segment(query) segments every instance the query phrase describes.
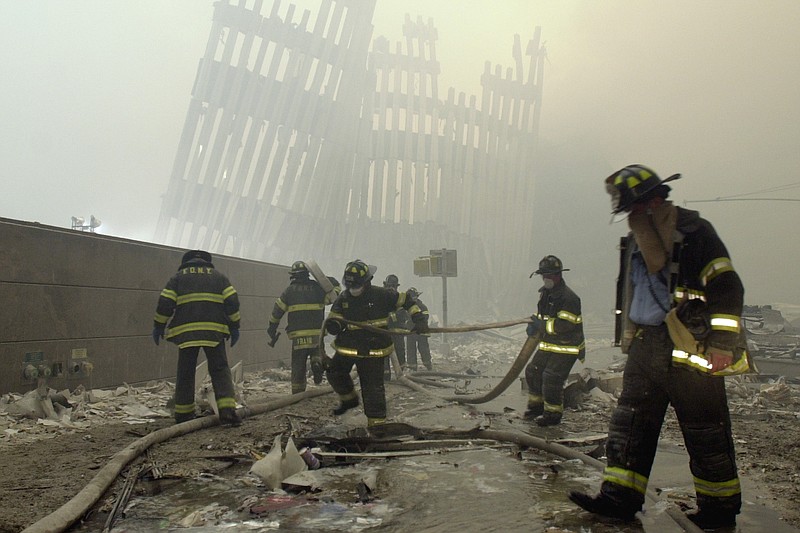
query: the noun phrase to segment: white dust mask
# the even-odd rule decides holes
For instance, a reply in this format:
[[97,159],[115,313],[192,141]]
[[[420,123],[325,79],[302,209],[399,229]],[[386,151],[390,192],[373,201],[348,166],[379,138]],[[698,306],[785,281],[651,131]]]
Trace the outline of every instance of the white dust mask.
[[353,287],[348,289],[351,295],[355,297],[357,297],[361,295],[364,291],[364,287],[362,286],[360,287]]

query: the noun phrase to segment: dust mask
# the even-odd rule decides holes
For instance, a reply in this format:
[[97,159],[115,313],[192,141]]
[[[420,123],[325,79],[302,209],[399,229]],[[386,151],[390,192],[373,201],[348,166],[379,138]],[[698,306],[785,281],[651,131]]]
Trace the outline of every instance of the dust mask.
[[348,289],[351,295],[355,297],[357,297],[361,295],[364,291],[364,287],[362,286],[360,287],[356,287],[350,288]]
[[555,281],[551,279],[547,278],[543,278],[543,284],[544,288],[548,290],[553,289],[555,285]]

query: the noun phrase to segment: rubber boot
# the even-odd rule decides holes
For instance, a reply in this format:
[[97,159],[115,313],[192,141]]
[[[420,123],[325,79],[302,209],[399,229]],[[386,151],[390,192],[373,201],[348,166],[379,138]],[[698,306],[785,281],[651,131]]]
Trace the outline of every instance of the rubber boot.
[[193,413],[179,413],[174,415],[176,425],[177,424],[185,422],[192,420],[196,418],[196,415]]
[[562,417],[561,413],[546,412],[535,419],[536,424],[541,427],[551,426],[560,424]]
[[527,420],[534,420],[539,416],[543,415],[544,411],[543,404],[536,404],[532,405],[529,405],[524,413],[523,418]]
[[221,408],[219,411],[219,416],[220,424],[232,427],[240,426],[242,422],[241,418],[234,408]]
[[569,493],[569,499],[578,504],[583,510],[611,518],[615,518],[624,522],[631,522],[636,519],[636,513],[641,511],[641,506],[631,506],[621,505],[607,496],[600,494],[593,496],[574,490]]
[[642,508],[640,506],[626,505],[621,505],[602,493],[595,497],[590,496],[584,493],[576,491],[569,492],[569,499],[588,512],[628,522],[633,521],[637,512]]
[[729,510],[710,510],[700,509],[693,513],[686,514],[688,518],[701,529],[713,529],[729,527],[735,527],[736,523],[736,513]]
[[354,408],[358,406],[359,402],[357,398],[349,400],[343,401],[337,408],[333,409],[333,413],[336,417],[345,413],[349,410]]

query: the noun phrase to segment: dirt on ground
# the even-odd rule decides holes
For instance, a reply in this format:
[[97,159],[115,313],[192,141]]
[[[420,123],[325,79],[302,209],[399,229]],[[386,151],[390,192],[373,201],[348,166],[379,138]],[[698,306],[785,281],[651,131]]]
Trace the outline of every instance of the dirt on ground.
[[[49,423],[0,414],[4,428],[0,438],[0,532],[18,532],[57,510],[82,490],[117,452],[154,431],[172,426],[164,399],[169,397],[170,387],[160,383],[137,389],[129,387],[119,389],[111,395],[82,406],[73,405],[70,417],[76,423]],[[800,387],[782,382],[755,384],[729,378],[728,387],[740,475],[757,488],[744,498],[762,504],[777,512],[787,523],[800,529],[800,452],[796,430],[800,413]],[[264,454],[270,449],[275,435],[282,433],[307,434],[313,429],[335,422],[330,410],[339,402],[334,394],[325,394],[249,418],[239,427],[214,426],[171,439],[150,447],[132,466],[146,459],[173,473],[213,472],[220,467],[219,456],[252,456],[253,452]],[[273,370],[245,378],[246,404],[254,405],[270,400],[284,398],[289,394],[288,371]],[[586,394],[577,409],[567,409],[564,425],[565,431],[575,428],[601,434],[607,432],[611,409],[607,403],[597,404]],[[93,508],[92,513],[107,513],[122,489],[127,469],[123,471]],[[662,438],[682,443],[677,423],[670,412],[662,432]],[[446,372],[469,372],[463,361],[445,361],[436,368]],[[391,415],[392,398],[402,387],[389,384],[387,388]],[[146,406],[150,413],[133,410],[132,405]],[[505,413],[512,418],[522,413]]]

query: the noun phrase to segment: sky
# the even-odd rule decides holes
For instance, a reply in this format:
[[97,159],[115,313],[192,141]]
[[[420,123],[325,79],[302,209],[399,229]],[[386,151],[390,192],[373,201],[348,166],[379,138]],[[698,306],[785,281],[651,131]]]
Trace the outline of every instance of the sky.
[[[672,200],[709,218],[722,237],[745,283],[747,304],[800,304],[800,284],[796,275],[800,261],[800,203],[786,199],[800,199],[800,31],[800,2],[793,0],[744,1],[740,0],[378,0],[374,19],[375,33],[399,41],[405,15],[432,20],[438,31],[437,54],[441,64],[440,95],[450,86],[469,94],[480,94],[479,80],[486,61],[511,67],[513,35],[520,34],[524,45],[539,25],[547,49],[540,138],[551,179],[562,181],[565,189],[583,192],[580,201],[610,207],[601,181],[612,171],[634,162],[650,166],[664,177],[679,172],[684,177],[673,186]],[[169,178],[198,63],[208,40],[213,12],[212,0],[1,0],[0,9],[0,177],[0,216],[69,228],[71,216],[100,218],[102,233],[150,242]],[[581,218],[598,210],[567,204],[559,207],[575,219],[575,241],[580,247],[583,228],[604,226],[609,244],[626,231],[624,225],[607,225],[608,219]],[[783,199],[767,201],[697,201],[732,197]],[[317,0],[304,0],[297,5],[316,9]],[[616,261],[612,250],[602,253],[602,261]]]

